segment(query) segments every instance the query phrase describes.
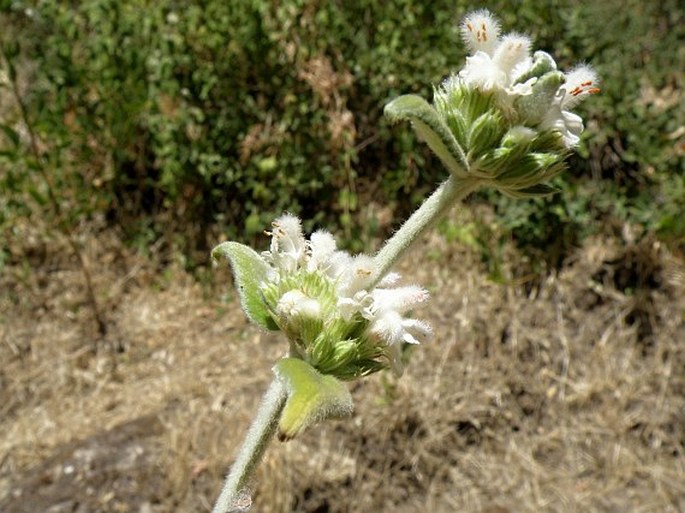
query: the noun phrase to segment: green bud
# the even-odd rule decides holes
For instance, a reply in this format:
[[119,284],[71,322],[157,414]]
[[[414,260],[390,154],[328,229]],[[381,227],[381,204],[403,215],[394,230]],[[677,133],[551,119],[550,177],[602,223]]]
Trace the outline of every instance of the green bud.
[[567,156],[569,152],[568,148],[564,144],[560,133],[553,130],[544,130],[537,133],[536,137],[532,141],[530,147],[530,151],[556,153],[562,155]]
[[556,71],[551,71],[540,77],[532,87],[532,93],[518,98],[514,104],[520,118],[524,123],[531,124],[537,124],[541,122],[545,114],[552,105],[560,86],[566,81],[563,73]]
[[540,78],[545,74],[556,70],[557,68],[556,63],[551,55],[543,51],[536,51],[533,56],[533,63],[530,69],[526,72],[518,77],[515,83],[523,83],[532,78]]
[[447,125],[460,146],[466,149],[468,146],[468,122],[461,111],[454,109],[449,109],[441,113]]
[[479,117],[471,124],[467,147],[469,156],[471,159],[478,156],[490,148],[495,147],[502,137],[505,130],[505,124],[502,115],[497,112],[487,112]]
[[471,173],[476,177],[490,179],[495,177],[505,169],[509,158],[512,154],[513,148],[500,147],[493,150],[490,150],[484,153],[475,160],[471,168]]
[[536,138],[538,134],[534,129],[520,125],[516,125],[508,130],[502,139],[501,145],[504,147],[509,147],[522,146],[527,148],[530,144]]

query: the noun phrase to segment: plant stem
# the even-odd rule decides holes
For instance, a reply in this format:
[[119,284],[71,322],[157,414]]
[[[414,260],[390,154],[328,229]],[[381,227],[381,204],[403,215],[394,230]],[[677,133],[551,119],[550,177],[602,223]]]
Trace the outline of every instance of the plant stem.
[[395,234],[387,241],[374,258],[376,264],[375,269],[376,274],[371,286],[375,286],[419,237],[439,219],[456,203],[478,188],[480,182],[477,178],[467,179],[450,176],[409,218]]
[[279,379],[274,379],[264,396],[256,416],[247,434],[234,463],[226,479],[220,495],[211,513],[229,513],[233,511],[246,511],[237,502],[241,497],[240,493],[252,476],[268,445],[275,431],[286,401],[286,391]]

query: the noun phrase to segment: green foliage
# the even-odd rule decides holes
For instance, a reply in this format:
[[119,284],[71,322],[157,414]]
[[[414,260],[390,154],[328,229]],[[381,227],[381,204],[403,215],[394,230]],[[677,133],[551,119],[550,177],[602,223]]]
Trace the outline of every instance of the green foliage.
[[[17,0],[1,3],[3,40],[21,42],[19,73],[25,82],[24,98],[41,143],[43,157],[64,210],[74,221],[102,214],[142,247],[161,237],[167,247],[180,248],[190,263],[206,259],[206,251],[219,237],[245,241],[258,236],[274,217],[287,210],[308,220],[307,231],[321,224],[363,244],[379,227],[356,220],[370,204],[394,205],[398,223],[446,174],[436,158],[405,127],[392,127],[381,115],[386,102],[403,94],[416,94],[430,101],[433,87],[463,63],[464,52],[455,23],[475,5],[461,0],[352,0],[347,2],[251,0],[84,0],[80,2]],[[588,221],[587,212],[637,222],[681,244],[685,235],[682,194],[684,190],[682,85],[685,62],[683,9],[678,0],[660,2],[622,1],[521,0],[513,4],[497,0],[483,3],[502,17],[503,29],[530,32],[537,44],[554,55],[564,69],[579,59],[594,64],[603,80],[602,93],[584,106],[588,126],[584,160],[576,159],[560,188],[580,191],[588,180],[602,179],[601,194],[588,199],[568,194],[519,204],[497,197],[500,222],[514,229],[514,237],[526,247],[542,247],[550,226],[577,226]],[[15,117],[4,111],[0,150],[2,199],[0,205],[0,222],[6,234],[16,217],[43,212],[45,191],[31,170],[33,164]]]

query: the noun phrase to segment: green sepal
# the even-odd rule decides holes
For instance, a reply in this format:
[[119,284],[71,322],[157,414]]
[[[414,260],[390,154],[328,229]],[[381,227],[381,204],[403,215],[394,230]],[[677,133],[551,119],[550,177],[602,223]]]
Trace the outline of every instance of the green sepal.
[[391,122],[410,120],[415,131],[428,145],[453,175],[460,177],[468,177],[468,166],[464,152],[447,125],[436,110],[424,99],[416,95],[403,95],[390,102],[385,106],[384,113]]
[[563,157],[556,154],[548,153],[529,153],[516,162],[508,169],[499,174],[496,179],[497,183],[505,187],[511,187],[519,189],[524,189],[551,178],[560,172],[563,168]]
[[216,261],[221,256],[227,257],[234,274],[234,279],[239,295],[242,308],[250,321],[268,330],[279,330],[272,317],[268,308],[263,299],[260,289],[261,284],[267,279],[268,265],[259,254],[247,246],[236,242],[228,241],[217,246],[211,251],[212,258]]
[[530,187],[515,190],[503,188],[500,189],[503,193],[511,197],[519,199],[525,198],[542,197],[549,196],[560,192],[560,189],[546,184],[537,184]]
[[330,418],[340,418],[350,415],[353,410],[353,402],[350,392],[344,384],[333,376],[322,374],[305,361],[297,358],[282,358],[273,368],[274,373],[287,390],[287,398],[278,426],[279,431],[278,436],[280,440],[288,440],[293,438],[310,426]]

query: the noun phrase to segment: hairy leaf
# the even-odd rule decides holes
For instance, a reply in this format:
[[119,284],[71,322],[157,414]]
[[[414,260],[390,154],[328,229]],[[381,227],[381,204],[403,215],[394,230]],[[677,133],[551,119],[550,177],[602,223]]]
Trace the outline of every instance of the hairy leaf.
[[464,152],[447,125],[441,118],[437,111],[424,99],[416,95],[404,95],[392,101],[385,106],[384,113],[392,122],[407,120],[411,121],[414,129],[449,170],[453,174],[460,177],[468,177],[468,166]]
[[277,363],[273,369],[277,377],[282,381],[288,392],[288,397],[279,424],[279,439],[284,440],[292,439],[308,427],[329,418],[338,418],[350,415],[353,410],[353,402],[349,391],[345,385],[333,376],[322,374],[305,361],[295,358],[284,358]]
[[260,290],[260,286],[267,276],[268,267],[260,255],[246,245],[231,241],[220,244],[212,250],[212,257],[215,261],[220,256],[224,256],[228,259],[233,270],[236,286],[238,290],[242,307],[248,318],[257,325],[270,330],[279,330],[262,298]]

